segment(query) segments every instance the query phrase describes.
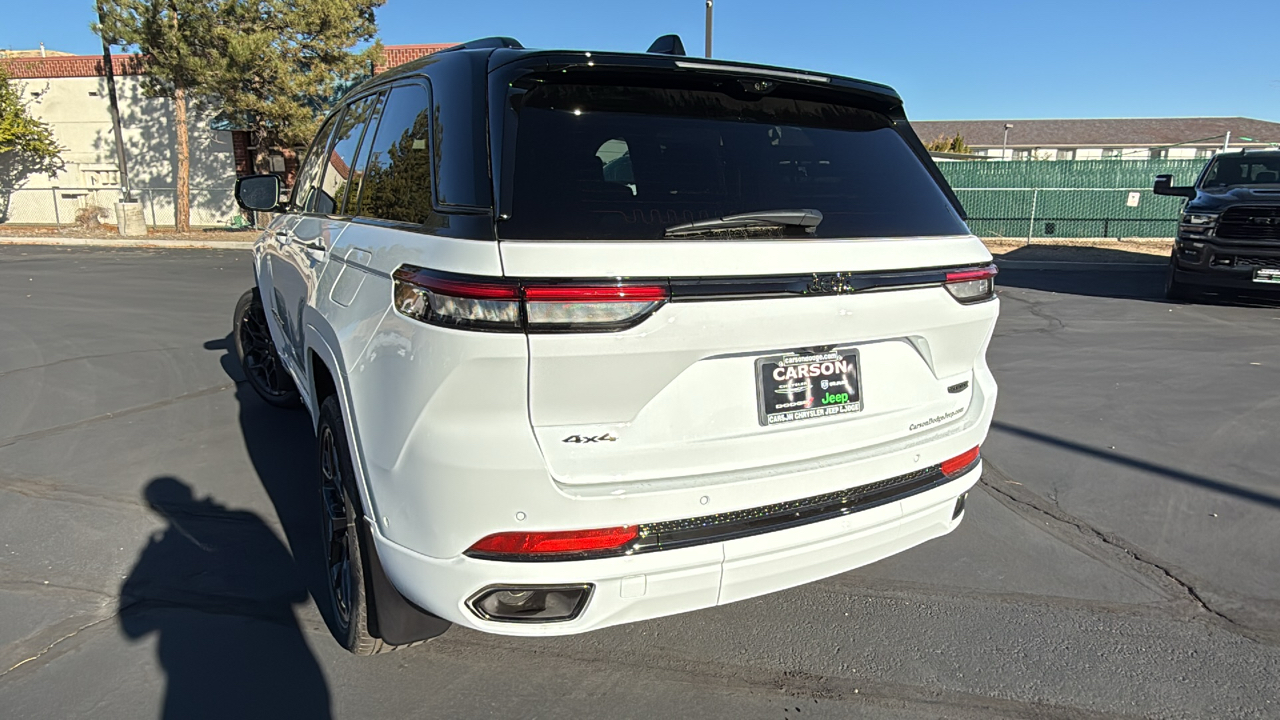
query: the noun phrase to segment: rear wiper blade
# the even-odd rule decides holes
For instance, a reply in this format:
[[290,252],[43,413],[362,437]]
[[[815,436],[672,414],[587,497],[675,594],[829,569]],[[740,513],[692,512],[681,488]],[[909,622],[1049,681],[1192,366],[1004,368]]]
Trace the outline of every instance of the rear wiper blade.
[[823,219],[822,213],[814,209],[783,209],[775,210],[756,211],[674,225],[666,228],[664,233],[664,237],[673,237],[698,234],[710,231],[740,228],[777,227],[782,228],[792,227],[799,228],[812,235]]

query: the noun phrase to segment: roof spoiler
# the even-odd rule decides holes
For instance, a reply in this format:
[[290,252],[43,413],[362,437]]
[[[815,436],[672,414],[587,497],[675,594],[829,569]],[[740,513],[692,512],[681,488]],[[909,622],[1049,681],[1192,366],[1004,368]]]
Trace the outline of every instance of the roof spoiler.
[[503,48],[514,49],[523,49],[524,46],[516,39],[509,37],[496,36],[478,39],[447,48],[439,52],[447,52],[460,50],[481,49],[499,49]]
[[681,56],[686,56],[685,48],[681,39],[677,34],[669,34],[660,37],[653,42],[646,52],[650,53]]

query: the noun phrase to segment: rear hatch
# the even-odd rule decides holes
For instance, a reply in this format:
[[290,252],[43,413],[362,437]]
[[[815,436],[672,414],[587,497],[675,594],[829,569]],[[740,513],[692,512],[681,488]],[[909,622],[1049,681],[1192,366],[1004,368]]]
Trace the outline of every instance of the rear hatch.
[[[491,121],[499,131],[500,249],[505,274],[544,287],[570,288],[529,305],[529,414],[550,473],[561,484],[660,483],[709,484],[798,469],[834,457],[852,457],[960,419],[971,398],[971,374],[989,336],[997,310],[989,294],[989,253],[968,231],[952,195],[907,125],[896,95],[843,88],[803,78],[784,80],[752,68],[667,72],[612,68],[604,63],[504,78],[510,91]],[[620,286],[620,311],[574,288]],[[977,285],[981,293],[962,302],[951,294]],[[539,330],[534,312],[556,318]]]

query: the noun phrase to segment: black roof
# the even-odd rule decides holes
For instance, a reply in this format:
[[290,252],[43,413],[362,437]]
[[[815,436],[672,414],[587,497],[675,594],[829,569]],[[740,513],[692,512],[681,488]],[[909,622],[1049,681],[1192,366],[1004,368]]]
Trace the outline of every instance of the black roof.
[[455,46],[389,69],[375,76],[352,91],[357,92],[368,86],[383,83],[400,77],[419,74],[430,65],[445,62],[485,62],[492,69],[515,62],[535,58],[563,58],[571,63],[580,60],[600,65],[614,64],[649,67],[655,69],[722,71],[740,70],[765,76],[832,86],[843,87],[877,95],[885,99],[900,102],[900,97],[892,87],[878,83],[825,73],[767,65],[655,53],[635,53],[602,51],[528,49],[512,38],[495,37],[476,40]]

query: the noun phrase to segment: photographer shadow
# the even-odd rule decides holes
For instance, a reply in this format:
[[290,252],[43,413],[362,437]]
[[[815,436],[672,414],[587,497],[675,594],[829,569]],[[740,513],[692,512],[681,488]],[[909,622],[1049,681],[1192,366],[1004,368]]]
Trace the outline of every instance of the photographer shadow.
[[309,595],[297,572],[293,556],[263,519],[250,511],[230,509],[207,497],[199,499],[184,481],[168,476],[152,479],[142,493],[146,504],[168,523],[164,529],[152,535],[121,588],[119,621],[123,634],[135,640],[154,634],[158,636],[157,656],[168,678],[161,718],[330,718],[330,698],[326,681],[295,614],[295,607],[305,603]]

